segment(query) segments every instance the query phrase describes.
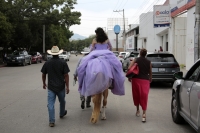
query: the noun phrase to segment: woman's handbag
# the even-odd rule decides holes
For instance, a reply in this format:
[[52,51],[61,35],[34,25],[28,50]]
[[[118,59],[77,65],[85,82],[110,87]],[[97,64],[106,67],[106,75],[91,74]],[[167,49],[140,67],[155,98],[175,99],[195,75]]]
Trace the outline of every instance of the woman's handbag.
[[134,76],[139,74],[139,68],[137,63],[133,63],[135,64],[127,71],[126,76],[128,78],[133,78]]

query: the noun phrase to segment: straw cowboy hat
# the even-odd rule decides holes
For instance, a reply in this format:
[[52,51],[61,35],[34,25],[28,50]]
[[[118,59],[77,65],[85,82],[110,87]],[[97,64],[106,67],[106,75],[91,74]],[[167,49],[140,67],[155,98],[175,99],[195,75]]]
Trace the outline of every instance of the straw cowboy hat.
[[53,46],[51,50],[47,50],[47,53],[53,55],[58,55],[62,53],[63,52],[62,48],[60,51],[59,48],[57,46]]

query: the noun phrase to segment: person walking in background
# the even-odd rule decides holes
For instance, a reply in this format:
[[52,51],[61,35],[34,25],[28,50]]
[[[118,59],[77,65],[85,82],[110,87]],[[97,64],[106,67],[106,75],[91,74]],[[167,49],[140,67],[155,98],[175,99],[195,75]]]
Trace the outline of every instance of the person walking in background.
[[[67,110],[65,110],[65,93],[68,94],[69,92],[69,77],[68,73],[70,72],[69,68],[66,62],[57,56],[63,52],[63,50],[58,50],[60,49],[56,46],[53,46],[51,50],[47,50],[47,53],[52,55],[53,57],[53,58],[47,61],[43,66],[41,70],[42,73],[43,89],[48,89],[48,106],[47,104],[49,115],[49,125],[50,127],[54,127],[55,123],[55,111],[54,106],[56,98],[57,95],[60,103],[60,118],[62,118],[67,114]],[[46,74],[48,74],[48,87],[46,84]]]
[[135,105],[137,109],[136,114],[137,117],[141,116],[140,115],[139,105],[141,106],[143,111],[142,118],[142,122],[146,122],[146,114],[148,98],[149,91],[150,85],[151,80],[152,82],[152,69],[151,62],[147,59],[145,57],[147,53],[147,50],[145,49],[141,49],[140,52],[140,56],[139,58],[135,58],[135,60],[131,62],[130,67],[129,65],[128,70],[135,64],[133,63],[137,63],[139,68],[139,74],[135,76],[134,77],[134,78],[128,80],[132,82],[132,92],[134,104]]
[[159,52],[160,50],[162,53],[163,49],[161,45],[160,48]]
[[[79,60],[76,67],[74,74],[74,80],[77,81],[77,78],[78,74],[77,69],[81,63],[81,61],[85,56],[89,54],[89,52],[84,53],[84,56],[80,59]],[[85,96],[80,94],[81,106],[82,109],[86,108],[85,107]],[[91,100],[91,96],[87,96],[86,101],[86,107],[89,108],[92,106],[90,104]]]

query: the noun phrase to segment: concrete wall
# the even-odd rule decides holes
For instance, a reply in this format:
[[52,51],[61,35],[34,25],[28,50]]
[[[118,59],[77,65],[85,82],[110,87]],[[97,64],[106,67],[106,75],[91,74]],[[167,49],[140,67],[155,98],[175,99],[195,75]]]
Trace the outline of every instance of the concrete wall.
[[181,17],[172,18],[171,21],[171,26],[169,27],[167,27],[153,28],[153,13],[151,12],[147,12],[149,13],[145,13],[140,16],[139,35],[138,44],[138,48],[145,48],[149,51],[158,51],[160,46],[162,46],[163,50],[163,51],[167,51],[171,53],[173,53],[179,64],[186,64],[186,33],[187,25],[190,25],[191,27],[191,24],[187,24],[187,18],[183,15],[181,15]]
[[[149,51],[154,51],[156,50],[154,49],[159,50],[159,47],[162,46],[163,41],[162,38],[163,35],[168,34],[168,33],[169,32],[164,30],[168,29],[164,27],[158,28],[154,28],[153,25],[153,12],[147,12],[149,13],[145,13],[140,16],[140,24],[139,33],[138,44],[138,48],[145,48]],[[161,32],[164,31],[166,32],[163,33]]]
[[186,36],[187,22],[187,18],[185,17],[178,17],[174,18],[175,20],[175,27],[174,31],[175,33],[173,47],[174,45],[174,55],[176,58],[179,64],[184,64],[185,66],[186,62]]
[[194,31],[195,21],[195,17],[194,13],[195,11],[195,7],[194,7],[190,9],[189,9],[187,13],[188,17],[187,15],[187,25],[186,40],[186,70],[189,70],[194,63]]

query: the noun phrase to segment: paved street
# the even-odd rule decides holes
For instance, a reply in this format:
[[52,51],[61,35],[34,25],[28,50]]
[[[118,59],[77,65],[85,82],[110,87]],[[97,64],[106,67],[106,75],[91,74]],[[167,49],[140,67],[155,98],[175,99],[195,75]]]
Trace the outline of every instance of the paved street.
[[125,85],[126,96],[116,96],[111,93],[109,93],[107,109],[106,112],[107,120],[103,121],[99,120],[97,124],[91,124],[89,121],[91,114],[92,108],[81,110],[80,103],[79,94],[77,90],[77,84],[73,87],[73,73],[77,62],[80,56],[77,57],[72,55],[68,64],[70,68],[70,93],[66,97],[66,105],[68,112],[67,116],[63,119],[59,119],[59,102],[56,100],[56,126],[52,128],[48,126],[47,93],[42,87],[41,73],[40,71],[44,62],[39,64],[34,64],[23,67],[21,66],[1,67],[0,70],[0,133],[47,133],[51,132],[62,133],[180,133],[194,133],[195,131],[188,124],[178,125],[172,121],[170,110],[171,94],[171,88],[169,84],[161,83],[153,83],[150,90],[147,114],[147,123],[141,123],[141,117],[136,117],[135,114],[136,110],[133,104],[131,89],[131,85],[126,78]]

